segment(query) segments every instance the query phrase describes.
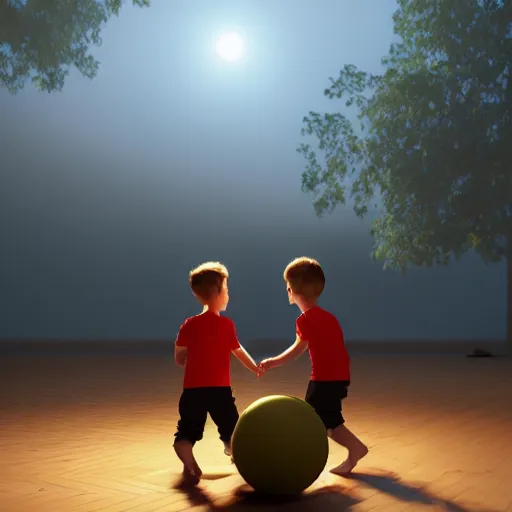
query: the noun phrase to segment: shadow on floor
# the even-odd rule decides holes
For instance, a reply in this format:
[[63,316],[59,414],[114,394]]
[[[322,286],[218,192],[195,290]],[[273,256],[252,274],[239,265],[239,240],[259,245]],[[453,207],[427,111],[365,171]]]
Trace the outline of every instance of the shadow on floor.
[[[404,503],[409,504],[435,508],[437,510],[442,509],[448,512],[483,512],[483,509],[469,508],[458,504],[452,501],[446,500],[429,492],[425,486],[413,484],[401,481],[399,476],[393,473],[382,471],[376,472],[360,472],[352,474],[350,478],[346,479],[340,478],[340,484],[327,485],[316,490],[296,497],[279,497],[262,495],[254,491],[247,485],[241,485],[234,488],[231,492],[214,499],[211,494],[202,487],[183,487],[179,489],[187,497],[191,508],[195,506],[207,506],[211,511],[234,512],[245,512],[251,510],[275,510],[299,512],[340,512],[349,511],[353,506],[362,501],[358,496],[358,487],[363,486],[374,489],[380,494],[389,496]],[[356,486],[347,486],[348,482],[357,482]]]
[[246,485],[242,485],[233,489],[230,494],[214,501],[213,497],[206,491],[199,487],[187,488],[183,487],[179,489],[188,497],[190,508],[198,506],[208,506],[210,511],[235,512],[244,512],[257,509],[268,511],[273,510],[301,512],[343,512],[348,511],[360,501],[347,494],[346,489],[341,485],[331,485],[320,488],[315,491],[294,497],[280,497],[263,495],[256,492]]
[[445,500],[431,493],[423,486],[409,484],[400,480],[399,476],[393,473],[386,472],[372,473],[358,472],[353,474],[348,478],[352,481],[356,481],[375,489],[381,493],[386,494],[404,502],[411,503],[415,503],[419,505],[441,506],[448,512],[480,512],[476,509],[470,509],[451,501]]

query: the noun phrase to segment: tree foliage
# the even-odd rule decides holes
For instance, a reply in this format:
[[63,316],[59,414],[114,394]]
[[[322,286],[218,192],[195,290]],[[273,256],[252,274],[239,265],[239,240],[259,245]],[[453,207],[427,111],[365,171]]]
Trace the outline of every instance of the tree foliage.
[[[101,31],[104,25],[112,15],[118,15],[122,4],[122,0],[0,0],[0,85],[14,94],[23,88],[29,78],[38,90],[50,92],[62,90],[70,68],[75,67],[84,76],[91,79],[95,77],[99,68],[99,63],[90,53],[90,45],[101,46]],[[149,6],[151,0],[132,0],[134,5]]]
[[487,262],[498,261],[507,254],[507,241],[512,235],[512,2],[500,0],[398,0],[398,9],[393,16],[395,33],[400,37],[383,60],[384,72],[379,75],[364,72],[347,64],[325,92],[328,98],[344,100],[346,107],[355,109],[358,123],[351,122],[347,113],[310,113],[304,120],[303,135],[313,138],[313,143],[302,143],[297,150],[306,158],[306,168],[302,175],[302,189],[315,195],[314,205],[318,216],[331,211],[351,196],[356,214],[363,216],[377,199],[382,210],[372,225],[374,244],[373,256],[383,260],[385,265],[404,270],[410,265],[424,266],[445,265],[473,248]]

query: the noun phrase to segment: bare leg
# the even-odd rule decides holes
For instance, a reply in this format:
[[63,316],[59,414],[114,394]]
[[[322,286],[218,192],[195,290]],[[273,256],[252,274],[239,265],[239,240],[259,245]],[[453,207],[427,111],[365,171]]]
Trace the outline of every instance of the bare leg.
[[346,460],[338,466],[331,468],[330,472],[342,476],[350,474],[361,458],[362,459],[368,452],[368,447],[347,428],[343,425],[341,425],[328,432],[329,437],[339,444],[345,447],[348,451],[348,456]]
[[193,445],[188,441],[182,440],[174,443],[174,448],[178,458],[182,461],[184,466],[183,473],[183,477],[186,482],[193,484],[197,484],[201,478],[202,472],[193,454]]
[[224,442],[224,454],[230,457],[231,463],[235,462],[233,460],[232,450],[231,443],[230,441],[228,442]]

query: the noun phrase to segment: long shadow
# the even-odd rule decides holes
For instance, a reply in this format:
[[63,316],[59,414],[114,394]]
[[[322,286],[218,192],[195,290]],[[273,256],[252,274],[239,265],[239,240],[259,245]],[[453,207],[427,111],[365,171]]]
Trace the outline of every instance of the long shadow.
[[[357,488],[351,488],[352,493],[348,494],[347,481],[340,477],[340,483],[327,485],[316,490],[293,497],[284,497],[264,495],[254,491],[246,484],[240,485],[222,496],[222,505],[203,487],[180,487],[179,489],[187,498],[191,506],[206,506],[213,512],[244,512],[257,509],[266,510],[289,510],[295,512],[341,512],[348,511],[361,500],[357,498]],[[398,475],[390,472],[367,473],[359,472],[351,475],[348,479],[369,487],[407,503],[437,507],[441,507],[447,512],[483,512],[483,509],[465,507],[456,503],[442,498],[430,492],[423,486],[403,482]],[[487,508],[484,512],[492,512]]]
[[268,510],[292,510],[296,512],[342,512],[349,511],[359,500],[345,493],[345,489],[341,484],[326,486],[311,492],[291,497],[267,496],[254,491],[247,485],[241,485],[237,487],[223,500],[224,504],[220,505],[215,504],[212,496],[203,488],[182,486],[178,489],[186,495],[191,507],[207,505],[212,512],[244,512],[257,509]]
[[381,492],[394,497],[402,501],[424,505],[431,505],[442,506],[448,512],[478,512],[474,509],[469,509],[448,500],[445,500],[431,493],[422,487],[404,483],[395,473],[368,473],[358,472],[352,474],[348,479],[360,482]]
[[199,487],[186,485],[179,481],[172,484],[171,488],[180,492],[187,497],[191,507],[202,506],[208,505],[210,510],[215,510],[212,500],[211,496],[205,491]]

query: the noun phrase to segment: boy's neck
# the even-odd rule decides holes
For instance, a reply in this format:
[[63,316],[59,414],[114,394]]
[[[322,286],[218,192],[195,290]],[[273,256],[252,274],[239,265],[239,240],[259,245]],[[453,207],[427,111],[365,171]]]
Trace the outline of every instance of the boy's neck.
[[209,312],[213,313],[217,315],[220,315],[220,311],[219,309],[207,304],[203,306],[202,314]]
[[299,305],[299,309],[300,309],[302,313],[304,313],[318,305],[318,301],[316,299],[312,299],[312,300],[305,301]]

